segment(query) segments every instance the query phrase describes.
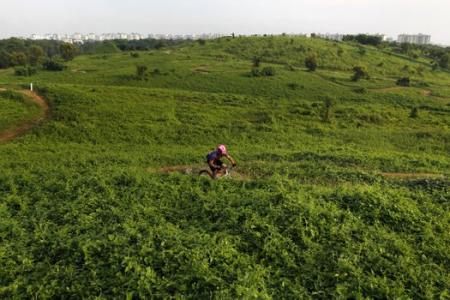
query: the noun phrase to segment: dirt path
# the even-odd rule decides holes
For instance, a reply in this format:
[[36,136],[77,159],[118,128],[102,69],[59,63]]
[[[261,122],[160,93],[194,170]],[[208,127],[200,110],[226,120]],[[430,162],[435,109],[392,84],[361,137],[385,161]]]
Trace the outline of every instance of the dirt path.
[[[153,173],[164,174],[173,174],[175,173],[187,175],[198,176],[200,171],[208,167],[205,165],[182,165],[178,166],[170,166],[158,168],[147,168],[147,172]],[[251,179],[248,175],[238,172],[234,169],[231,173],[231,176],[226,178],[229,178],[240,181],[247,181]]]
[[[382,88],[368,89],[375,92],[394,92],[401,91],[407,89],[406,87],[402,87],[399,86],[395,87]],[[420,89],[420,92],[422,96],[428,97],[432,95],[432,91],[430,90],[424,89]]]
[[[38,105],[41,109],[41,113],[36,116],[32,119],[28,120],[21,124],[7,129],[0,133],[0,144],[8,142],[24,134],[30,130],[36,125],[49,118],[50,116],[50,109],[48,103],[40,96],[33,92],[26,90],[22,90],[21,93],[29,97],[29,99]],[[4,91],[6,89],[0,89]]]
[[441,174],[425,173],[381,173],[382,176],[389,178],[409,179],[440,179],[445,177],[445,176]]

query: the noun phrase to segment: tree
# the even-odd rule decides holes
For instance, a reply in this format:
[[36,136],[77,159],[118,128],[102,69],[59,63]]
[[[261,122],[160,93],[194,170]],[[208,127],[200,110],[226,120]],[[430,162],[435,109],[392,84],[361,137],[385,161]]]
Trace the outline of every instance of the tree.
[[355,66],[353,69],[354,73],[351,79],[353,80],[351,81],[358,81],[361,79],[370,79],[370,77],[365,67],[359,66]]
[[8,52],[4,51],[0,51],[0,69],[5,68],[7,68],[11,66],[11,56]]
[[10,61],[12,66],[18,66],[16,65],[23,66],[27,64],[27,56],[22,52],[13,52],[11,55]]
[[443,68],[449,68],[450,56],[450,54],[448,53],[443,55],[442,55],[439,60],[439,62],[438,62],[440,67]]
[[64,43],[60,45],[60,53],[62,58],[66,61],[68,61],[73,60],[77,53],[77,49],[75,45],[67,43]]
[[148,72],[148,67],[144,65],[137,65],[136,68],[136,78],[139,80],[146,80],[148,79],[148,75],[147,70]]
[[33,45],[29,48],[28,53],[28,55],[29,61],[31,65],[37,65],[41,60],[44,56],[44,51],[41,46]]
[[305,65],[311,73],[317,69],[317,60],[315,55],[311,55],[305,59]]

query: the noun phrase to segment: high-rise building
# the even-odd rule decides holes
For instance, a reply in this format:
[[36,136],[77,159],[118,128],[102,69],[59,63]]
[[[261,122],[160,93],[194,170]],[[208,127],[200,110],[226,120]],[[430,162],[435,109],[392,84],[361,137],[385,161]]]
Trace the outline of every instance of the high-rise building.
[[430,35],[418,34],[414,35],[402,34],[398,36],[397,42],[400,43],[407,43],[423,45],[430,44],[431,38],[431,36]]

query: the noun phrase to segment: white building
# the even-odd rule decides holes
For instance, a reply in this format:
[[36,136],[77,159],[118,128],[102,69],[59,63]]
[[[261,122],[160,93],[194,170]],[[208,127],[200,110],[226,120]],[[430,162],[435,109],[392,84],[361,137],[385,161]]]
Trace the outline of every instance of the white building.
[[430,44],[431,40],[431,36],[430,35],[418,34],[414,35],[402,34],[398,36],[397,42],[400,43],[407,43],[423,45]]

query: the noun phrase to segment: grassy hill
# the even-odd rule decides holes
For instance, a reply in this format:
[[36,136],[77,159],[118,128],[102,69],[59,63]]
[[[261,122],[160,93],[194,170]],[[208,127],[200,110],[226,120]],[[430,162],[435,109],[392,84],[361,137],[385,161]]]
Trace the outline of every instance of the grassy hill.
[[[52,106],[51,119],[17,140],[0,146],[0,264],[0,296],[4,298],[205,298],[400,298],[444,298],[449,296],[450,198],[449,186],[450,164],[450,75],[444,71],[433,71],[426,58],[411,59],[385,49],[363,46],[312,39],[283,37],[222,39],[130,54],[125,52],[78,56],[63,72],[40,71],[30,78],[14,77],[14,70],[0,70],[0,86],[12,90],[32,81]],[[180,166],[201,166],[208,151],[219,143],[226,143],[238,163],[239,178],[214,181],[188,174],[160,172],[164,168]],[[252,58],[261,57],[262,65],[274,67],[277,75],[269,77],[251,77]],[[13,124],[21,118],[3,118],[5,109],[27,118],[19,100],[12,107],[1,106],[0,124]],[[351,81],[352,67],[364,65],[371,76],[371,80]],[[313,53],[317,54],[319,67],[316,72],[307,72],[302,61]],[[148,80],[136,80],[135,71],[138,64],[149,66]],[[403,76],[411,77],[412,87],[399,87],[394,82]],[[332,101],[328,119],[324,118],[325,101]],[[410,117],[415,107],[419,116]]]

